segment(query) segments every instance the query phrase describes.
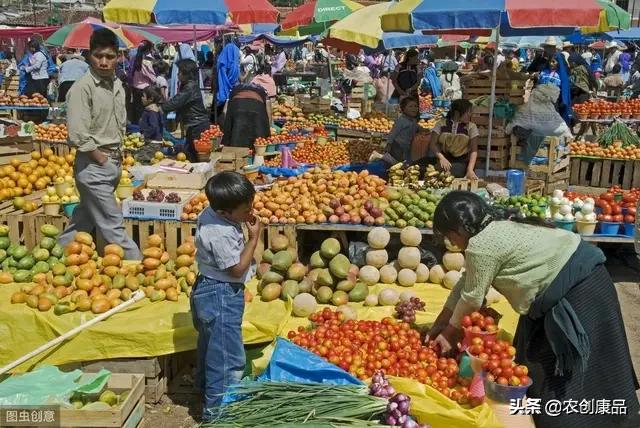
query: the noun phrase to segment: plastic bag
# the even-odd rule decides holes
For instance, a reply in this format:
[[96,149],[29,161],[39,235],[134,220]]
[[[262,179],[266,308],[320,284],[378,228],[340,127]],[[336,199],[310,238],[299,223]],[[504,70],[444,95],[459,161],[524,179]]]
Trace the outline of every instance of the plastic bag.
[[337,385],[361,385],[362,382],[337,366],[326,361],[322,358],[296,345],[285,339],[278,337],[269,363],[265,370],[256,380],[261,381],[295,382],[318,383],[325,383]]
[[87,394],[98,394],[104,387],[112,374],[104,368],[94,376],[87,377],[82,383],[78,383],[83,373],[80,369],[69,372],[62,372],[57,367],[46,365],[26,374],[13,376],[0,383],[0,406],[39,405],[68,404],[71,396],[75,391]]
[[561,90],[556,85],[544,84],[538,86],[533,89],[529,98],[528,102],[518,109],[512,122],[507,125],[506,132],[510,134],[515,125],[530,130],[535,134],[543,136],[572,136],[570,129],[557,111],[555,105]]

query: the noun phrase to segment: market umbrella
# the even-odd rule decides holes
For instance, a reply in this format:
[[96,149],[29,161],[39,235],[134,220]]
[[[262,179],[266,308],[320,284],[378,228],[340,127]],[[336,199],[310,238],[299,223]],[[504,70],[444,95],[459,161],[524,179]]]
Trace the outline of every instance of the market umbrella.
[[568,34],[574,31],[575,27],[582,27],[598,25],[601,8],[595,0],[540,0],[533,2],[526,0],[485,0],[481,2],[474,0],[449,0],[443,3],[431,0],[405,0],[397,4],[381,17],[383,30],[411,32],[417,30],[435,33],[445,32],[478,35],[488,35],[491,29],[499,28],[501,36],[518,35],[553,35]]
[[298,30],[299,35],[321,34],[333,23],[347,17],[355,11],[364,7],[360,4],[350,0],[312,0],[301,5],[289,12],[281,24],[281,29],[289,34],[290,30]]
[[580,31],[584,34],[601,33],[613,30],[626,30],[630,28],[631,24],[631,17],[630,13],[618,6],[615,2],[608,0],[596,0],[597,4],[602,8],[599,15],[599,21],[597,26],[583,26]]
[[135,0],[112,0],[102,9],[105,20],[113,22],[147,24],[151,23],[166,24],[210,24],[221,25],[226,23],[229,16],[235,24],[266,23],[276,23],[280,12],[267,0]]
[[362,47],[367,51],[377,51],[405,47],[425,45],[434,45],[437,41],[437,37],[425,35],[420,32],[409,33],[393,32],[383,32],[380,23],[380,16],[395,2],[384,2],[365,7],[354,12],[345,18],[332,25],[327,31],[325,40],[327,44],[347,51],[356,52]]
[[101,22],[93,18],[87,18],[79,23],[66,25],[60,28],[44,41],[46,45],[56,46],[73,49],[89,49],[89,40],[94,30],[102,28],[107,28],[117,35],[120,48],[131,48],[139,45],[142,41],[147,40],[154,44],[162,43],[162,38],[154,35],[143,30],[130,28]]

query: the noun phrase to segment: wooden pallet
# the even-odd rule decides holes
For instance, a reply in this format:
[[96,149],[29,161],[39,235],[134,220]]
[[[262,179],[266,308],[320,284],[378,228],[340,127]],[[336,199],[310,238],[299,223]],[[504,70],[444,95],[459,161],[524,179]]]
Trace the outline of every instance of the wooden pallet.
[[612,186],[619,186],[624,189],[628,189],[640,186],[640,161],[626,160],[594,159],[571,157],[571,172],[569,181],[570,185],[599,187],[608,188]]
[[511,141],[509,167],[512,168],[525,170],[529,173],[534,173],[535,177],[530,177],[547,181],[552,180],[569,179],[569,171],[570,163],[567,149],[563,139],[556,137],[547,137],[536,153],[536,156],[547,158],[547,163],[539,165],[526,165],[519,158],[524,149],[517,144],[517,139],[512,136]]
[[492,138],[490,150],[488,152],[488,141],[487,137],[479,137],[478,142],[478,159],[476,165],[478,167],[484,167],[488,156],[490,160],[490,168],[493,170],[502,170],[508,168],[509,164],[509,140],[507,137],[501,138]]
[[138,427],[144,415],[145,407],[144,377],[140,374],[112,373],[107,383],[106,388],[112,390],[117,393],[123,392],[126,390],[130,391],[128,395],[122,404],[108,410],[78,410],[61,407],[59,415],[59,424],[55,426],[66,427],[89,427],[104,428],[108,427],[133,428]]

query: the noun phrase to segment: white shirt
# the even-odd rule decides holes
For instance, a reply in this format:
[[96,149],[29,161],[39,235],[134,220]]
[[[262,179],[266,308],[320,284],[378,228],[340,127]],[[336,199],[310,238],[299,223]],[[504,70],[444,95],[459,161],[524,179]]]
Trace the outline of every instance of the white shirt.
[[592,57],[593,59],[593,54],[589,51],[582,53],[582,58],[590,65],[591,65]]
[[255,61],[256,63],[255,57],[252,53],[248,55],[244,56],[242,60],[241,61],[241,65],[245,73],[254,71],[255,65]]
[[497,56],[497,66],[499,67],[505,60],[505,56],[502,54],[500,52]]
[[47,72],[47,67],[48,65],[46,56],[41,52],[39,51],[31,56],[29,65],[25,67],[25,71],[31,74],[32,79],[37,80],[50,78]]
[[615,65],[619,63],[619,58],[621,54],[621,51],[617,50],[611,54],[607,60],[605,67],[605,73],[610,73],[613,69]]

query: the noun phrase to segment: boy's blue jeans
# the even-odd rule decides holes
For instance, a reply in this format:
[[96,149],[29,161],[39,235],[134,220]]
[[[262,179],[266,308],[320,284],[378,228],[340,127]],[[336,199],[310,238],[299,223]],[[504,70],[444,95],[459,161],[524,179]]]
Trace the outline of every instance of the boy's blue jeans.
[[215,418],[223,397],[221,396],[229,386],[239,382],[243,375],[245,364],[245,355],[243,344],[241,327],[244,308],[244,286],[240,284],[220,282],[200,275],[190,298],[193,323],[198,332],[196,384],[203,392],[203,420],[210,420]]

